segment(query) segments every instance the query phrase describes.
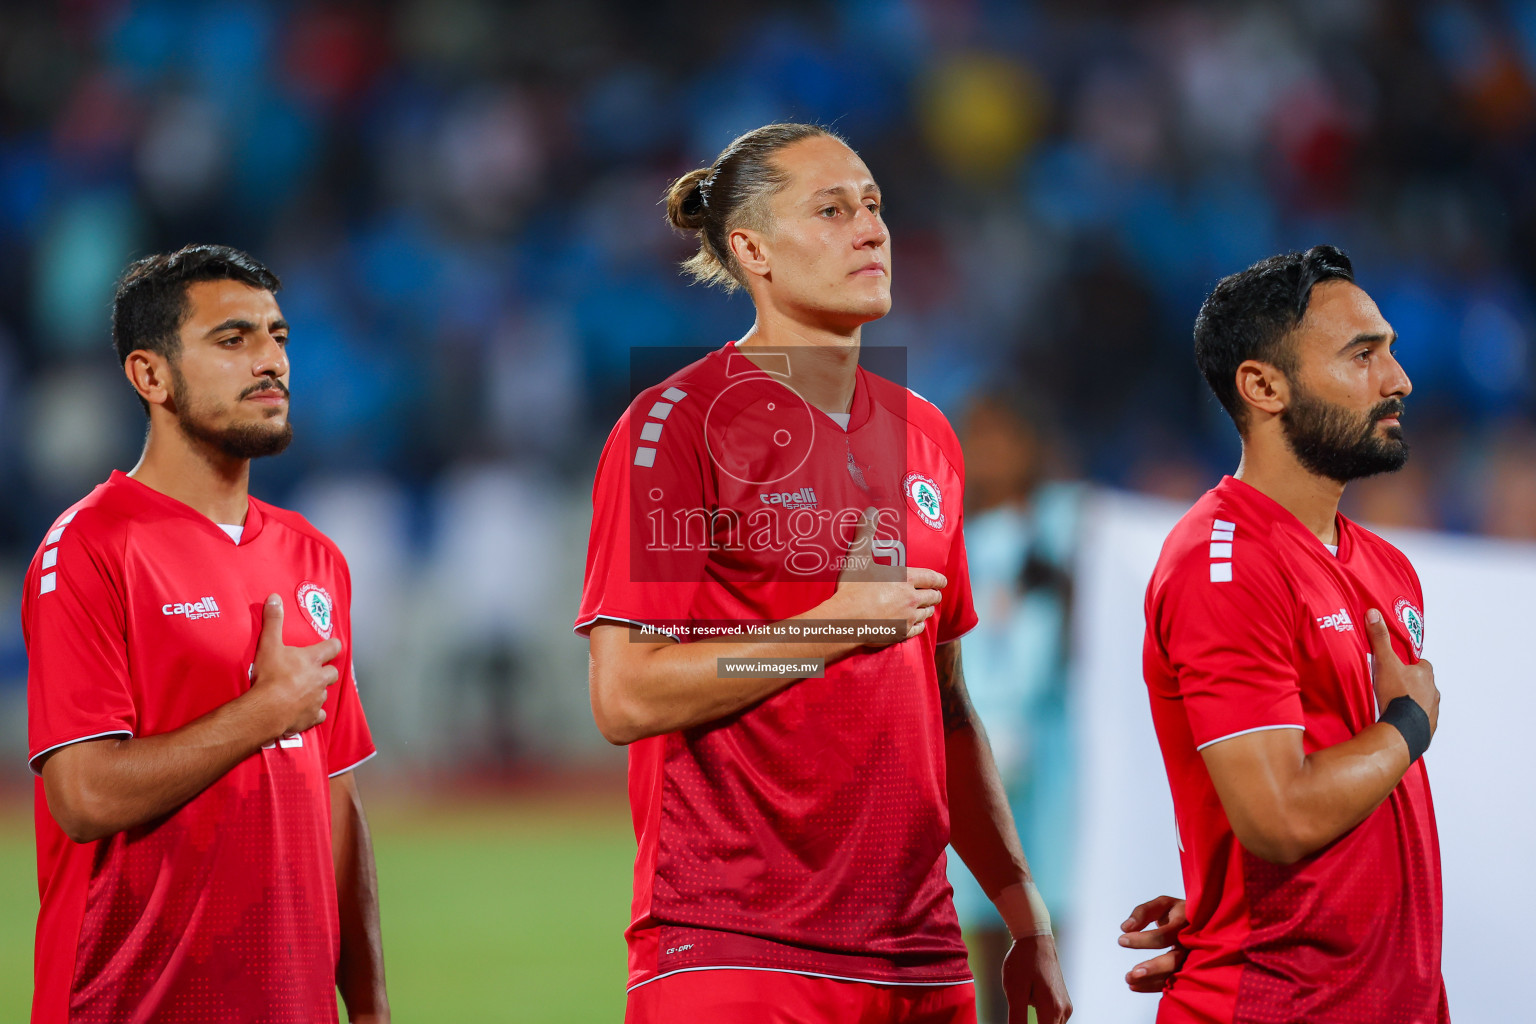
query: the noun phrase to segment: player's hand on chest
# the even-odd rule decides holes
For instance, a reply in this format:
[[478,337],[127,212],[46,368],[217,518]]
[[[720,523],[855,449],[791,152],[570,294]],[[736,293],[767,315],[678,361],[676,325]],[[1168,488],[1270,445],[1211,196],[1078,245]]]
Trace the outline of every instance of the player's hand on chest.
[[263,627],[263,605],[269,595],[278,594],[283,604],[282,640],[293,648],[313,645],[338,636],[338,614],[336,577],[325,565],[276,565],[251,553],[220,550],[197,554],[173,566],[163,561],[145,560],[132,575],[127,626],[130,672],[144,691],[185,680],[177,689],[192,689],[206,700],[221,702],[245,692]]

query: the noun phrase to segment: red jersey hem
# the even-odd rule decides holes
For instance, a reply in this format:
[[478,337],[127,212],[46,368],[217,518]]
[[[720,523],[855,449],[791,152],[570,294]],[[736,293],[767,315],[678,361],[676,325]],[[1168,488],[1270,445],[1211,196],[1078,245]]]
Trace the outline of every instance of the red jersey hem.
[[[642,954],[631,961],[656,958],[651,964],[638,963],[630,978],[630,990],[663,976],[693,970],[720,969],[756,969],[889,985],[948,985],[973,981],[965,949],[893,955],[841,952],[791,944],[764,937],[704,928],[660,924],[630,936],[633,951]],[[643,950],[633,949],[640,940],[650,948]]]
[[655,975],[628,987],[625,993],[631,993],[651,983],[677,974],[721,970],[741,970],[783,973],[857,983],[887,986],[936,987],[949,987],[959,985],[974,984],[974,978],[948,981],[893,981],[830,974],[801,969],[724,964],[717,965],[682,968]]

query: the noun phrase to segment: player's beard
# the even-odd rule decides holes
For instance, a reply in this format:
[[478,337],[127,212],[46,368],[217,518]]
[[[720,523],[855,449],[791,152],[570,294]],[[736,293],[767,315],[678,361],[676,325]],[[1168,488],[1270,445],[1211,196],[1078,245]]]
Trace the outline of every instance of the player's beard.
[[1399,398],[1388,399],[1376,405],[1363,417],[1357,417],[1344,408],[1327,402],[1301,387],[1293,385],[1293,402],[1281,415],[1282,430],[1288,446],[1305,468],[1315,474],[1341,483],[1399,469],[1406,463],[1410,451],[1400,425],[1387,428],[1384,436],[1378,436],[1376,429],[1379,420],[1403,413],[1405,403]]
[[[280,454],[292,440],[292,425],[285,419],[280,426],[262,422],[217,426],[191,396],[184,377],[173,363],[170,368],[173,401],[177,410],[177,421],[182,432],[195,443],[211,446],[228,457],[245,460]],[[276,380],[246,388],[237,401],[264,390],[279,389],[286,397],[288,390],[282,383]]]

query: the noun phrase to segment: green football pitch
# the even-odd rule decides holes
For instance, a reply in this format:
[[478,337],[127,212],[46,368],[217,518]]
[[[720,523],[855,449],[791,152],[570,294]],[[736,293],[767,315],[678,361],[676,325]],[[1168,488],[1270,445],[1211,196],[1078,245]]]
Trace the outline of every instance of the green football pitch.
[[[578,1024],[622,1021],[626,965],[622,932],[627,919],[634,843],[624,805],[590,798],[396,804],[378,799],[376,785],[368,794],[379,874],[387,974],[395,1020],[401,1024],[467,1021]],[[10,805],[0,817],[0,1013],[0,1021],[26,1021],[30,1002],[32,937],[37,901],[31,821],[28,808]]]

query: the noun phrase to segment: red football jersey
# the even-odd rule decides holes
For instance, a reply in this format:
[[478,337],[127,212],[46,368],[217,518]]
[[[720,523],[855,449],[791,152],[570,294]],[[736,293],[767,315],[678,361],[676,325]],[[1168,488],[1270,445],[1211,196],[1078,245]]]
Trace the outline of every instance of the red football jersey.
[[1392,545],[1340,515],[1336,556],[1279,503],[1229,476],[1186,513],[1166,541],[1147,592],[1144,667],[1154,721],[1172,791],[1190,924],[1182,939],[1190,955],[1161,999],[1158,1022],[1318,1021],[1345,1024],[1435,1024],[1449,1020],[1440,964],[1442,905],[1439,848],[1424,760],[1415,763],[1383,804],[1358,826],[1293,866],[1271,864],[1247,852],[1235,838],[1199,750],[1250,731],[1299,728],[1307,754],[1346,741],[1378,720],[1365,613],[1378,608],[1391,628],[1396,652],[1406,663],[1419,659],[1423,641],[1422,591],[1410,562]]
[[862,649],[746,710],[703,727],[635,742],[630,748],[630,795],[638,848],[629,942],[631,987],[682,970],[747,967],[889,983],[950,984],[971,978],[944,868],[949,829],[943,733],[934,645],[957,638],[975,624],[962,533],[963,466],[957,439],[940,411],[904,388],[859,368],[846,430],[728,345],[638,396],[609,437],[598,468],[584,592],[576,627],[583,634],[600,619],[670,628],[676,623],[767,623],[802,613],[831,596],[859,513],[871,505],[881,510],[874,557],[885,564],[935,568],[948,578],[938,612],[920,636],[881,649]]
[[335,1022],[339,927],[330,836],[329,778],[365,761],[375,752],[352,677],[348,569],[336,546],[298,515],[252,499],[239,545],[206,516],[118,472],[57,520],[28,568],[22,611],[27,652],[30,762],[73,742],[105,736],[147,736],[171,732],[246,691],[266,595],[276,592],[285,598],[284,642],[295,647],[339,636],[341,678],[329,691],[324,723],[252,755],[184,806],[163,818],[90,844],[69,841],[49,812],[41,777],[34,783],[40,906],[35,952],[34,1024]]

